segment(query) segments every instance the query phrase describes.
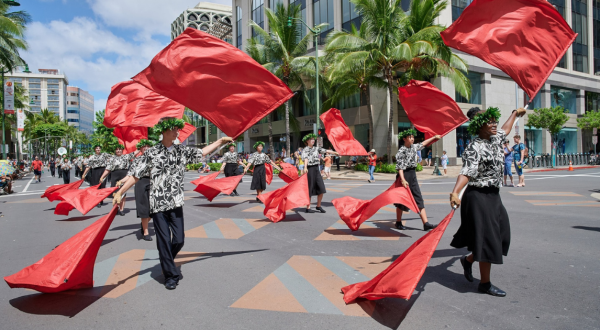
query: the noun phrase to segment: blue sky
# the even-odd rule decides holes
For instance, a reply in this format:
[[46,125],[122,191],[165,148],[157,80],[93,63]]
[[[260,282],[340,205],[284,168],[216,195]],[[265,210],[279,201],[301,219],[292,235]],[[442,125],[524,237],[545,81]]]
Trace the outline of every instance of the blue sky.
[[[88,91],[94,96],[96,110],[104,109],[111,86],[117,83],[129,79],[147,66],[155,55],[170,42],[170,23],[185,10],[195,6],[200,0],[21,0],[21,9],[30,13],[33,21],[27,28],[26,39],[30,48],[21,54],[35,73],[39,68],[58,69],[65,73],[69,80],[69,85],[76,86]],[[231,0],[213,0],[209,2],[231,5]]]

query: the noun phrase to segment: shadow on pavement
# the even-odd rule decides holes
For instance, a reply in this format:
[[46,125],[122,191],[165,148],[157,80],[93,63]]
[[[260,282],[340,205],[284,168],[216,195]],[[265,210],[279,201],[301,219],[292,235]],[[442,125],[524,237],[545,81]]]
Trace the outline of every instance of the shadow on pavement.
[[580,229],[584,230],[600,232],[600,227],[596,227],[580,226],[572,226],[572,228],[576,229]]
[[99,216],[97,215],[93,216],[85,216],[73,217],[65,219],[59,220],[54,220],[57,221],[81,221],[86,220],[97,217]]
[[202,204],[194,205],[198,207],[219,208],[230,208],[234,206],[236,206],[240,203],[214,203],[210,204]]
[[123,235],[119,237],[111,239],[104,239],[102,242],[101,246],[103,246],[115,241],[119,240],[120,239],[131,235],[135,235],[140,230],[136,230],[128,234]]

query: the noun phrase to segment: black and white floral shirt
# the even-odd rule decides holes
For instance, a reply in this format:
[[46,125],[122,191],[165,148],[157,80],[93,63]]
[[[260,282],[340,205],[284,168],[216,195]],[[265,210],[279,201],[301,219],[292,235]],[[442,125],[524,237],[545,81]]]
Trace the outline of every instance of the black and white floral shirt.
[[150,200],[150,211],[152,214],[166,211],[184,206],[184,175],[187,164],[198,163],[202,158],[202,150],[188,147],[181,145],[173,145],[170,150],[160,143],[146,150],[132,168],[134,177],[139,178],[146,176],[149,170],[151,179]]
[[415,168],[417,165],[417,153],[423,149],[424,147],[422,143],[413,144],[408,148],[404,145],[400,147],[396,155],[396,170],[405,170],[408,168]]
[[[138,156],[139,157],[134,158],[128,171],[127,176],[135,176],[134,173],[137,167],[139,167],[138,163],[139,163],[142,158],[142,155]],[[141,176],[138,178],[146,177],[150,177],[150,167],[146,167],[144,171],[137,173]]]
[[270,158],[267,154],[257,152],[253,152],[255,153],[251,154],[248,160],[248,163],[255,165],[261,165],[267,163],[271,163],[271,159]]
[[319,165],[320,161],[319,154],[324,154],[328,151],[326,149],[315,146],[311,147],[313,148],[308,147],[304,147],[302,150],[301,158],[302,158],[305,164],[305,166],[308,166]]
[[88,160],[88,164],[92,169],[102,167],[106,167],[112,157],[110,154],[104,153],[99,154],[101,155],[94,154],[90,156]]
[[238,153],[236,152],[226,152],[223,156],[222,161],[227,164],[236,163],[238,162]]
[[468,185],[476,187],[495,187],[499,188],[501,186],[504,167],[504,156],[502,144],[506,137],[505,131],[498,129],[497,134],[491,137],[489,141],[479,138],[475,138],[467,147],[462,156],[463,164],[460,174],[470,177]]
[[134,156],[134,152],[129,154],[118,156],[114,155],[108,162],[106,168],[106,169],[110,171],[123,170],[129,170],[131,164],[131,160],[132,160]]
[[60,165],[60,168],[63,170],[70,170],[72,166],[71,162],[68,160],[63,160]]

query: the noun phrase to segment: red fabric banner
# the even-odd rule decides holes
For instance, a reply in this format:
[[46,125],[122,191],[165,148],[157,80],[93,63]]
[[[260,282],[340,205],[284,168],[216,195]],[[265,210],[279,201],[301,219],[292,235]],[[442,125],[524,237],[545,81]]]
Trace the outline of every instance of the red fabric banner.
[[433,229],[414,243],[387,268],[370,281],[363,282],[349,285],[341,289],[344,294],[344,301],[348,304],[356,302],[357,298],[362,298],[370,300],[376,300],[386,298],[399,298],[407,300],[410,299],[428,264],[454,213],[453,209],[450,214],[445,217],[436,228]]
[[273,168],[271,164],[267,163],[265,163],[266,181],[267,184],[270,185],[272,181],[273,177]]
[[341,155],[364,156],[368,154],[364,147],[354,138],[350,130],[343,119],[339,110],[332,107],[331,109],[323,113],[320,117],[324,124],[326,133],[329,140],[332,144],[335,150]]
[[142,139],[148,139],[148,129],[145,127],[136,127],[122,126],[118,126],[113,130],[113,135],[118,138],[120,144],[125,146],[124,154],[135,152],[137,149],[136,145]]
[[93,208],[109,196],[111,196],[120,187],[114,187],[102,189],[98,189],[100,185],[95,185],[82,190],[74,190],[63,192],[61,195],[63,202],[59,203],[55,209],[54,214],[68,216],[70,211],[75,208],[84,215],[88,213]]
[[273,222],[278,222],[285,218],[287,210],[310,204],[307,175],[303,175],[298,179],[281,188],[267,193],[263,193],[258,198],[265,204],[264,215]]
[[208,175],[202,176],[201,176],[197,179],[191,182],[193,184],[197,186],[205,182],[215,180],[216,178],[219,174],[219,172],[215,172]]
[[110,212],[86,228],[57,247],[33,265],[29,266],[14,274],[3,278],[11,288],[27,288],[46,293],[53,293],[67,290],[93,287],[93,277],[94,265],[98,252],[106,233],[114,219],[118,206],[114,206]]
[[129,81],[121,82],[113,86],[107,102],[103,124],[109,128],[124,126],[152,127],[157,124],[161,117],[169,117],[182,118],[184,110],[184,106],[153,91],[131,80]]
[[61,200],[60,195],[62,192],[75,189],[79,189],[79,188],[83,182],[83,180],[79,180],[68,184],[64,184],[60,185],[52,186],[46,189],[44,193],[41,197],[42,198],[46,197],[50,202],[56,201],[57,200]]
[[444,136],[469,120],[453,99],[428,82],[411,80],[407,85],[398,89],[399,95],[399,99],[409,119],[417,129],[425,134],[425,139],[438,135]]
[[290,183],[294,181],[299,178],[298,172],[297,168],[293,165],[289,164],[290,163],[280,162],[279,167],[283,170],[279,172],[279,178],[286,182],[286,183]]
[[419,213],[419,209],[411,193],[409,188],[403,187],[396,187],[394,183],[389,189],[374,198],[370,200],[362,200],[347,196],[331,200],[340,217],[348,226],[353,231],[358,230],[361,224],[370,218],[380,209],[384,206],[395,203],[404,205],[417,214]]
[[474,0],[451,26],[440,34],[446,45],[477,57],[501,70],[509,76],[528,94],[530,99],[534,98],[577,36],[565,21],[553,5],[545,0]]
[[186,122],[184,128],[179,131],[179,135],[178,137],[179,141],[183,143],[186,139],[196,131],[197,127],[194,126]]
[[208,120],[230,137],[237,137],[293,96],[292,91],[279,79],[241,50],[226,42],[194,28],[188,28],[152,59],[151,65],[134,77],[133,80],[162,95],[186,106]]
[[221,193],[228,195],[232,193],[236,188],[243,177],[243,175],[236,176],[232,176],[210,181],[206,181],[198,185],[194,190],[205,196],[211,203],[213,199]]

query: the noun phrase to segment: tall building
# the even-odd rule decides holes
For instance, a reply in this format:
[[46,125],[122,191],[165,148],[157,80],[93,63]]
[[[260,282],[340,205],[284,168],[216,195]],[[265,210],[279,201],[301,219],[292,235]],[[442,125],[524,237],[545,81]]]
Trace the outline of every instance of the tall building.
[[232,31],[231,22],[232,11],[230,6],[205,2],[201,2],[193,8],[185,10],[171,25],[171,36],[172,40],[181,34],[186,28],[191,27],[206,32],[230,43],[233,43],[231,32]]
[[[469,71],[467,75],[473,88],[472,96],[467,100],[456,93],[453,85],[447,78],[436,78],[431,83],[456,100],[465,113],[472,107],[486,108],[492,106],[500,108],[503,121],[512,110],[529,102],[529,109],[561,105],[568,110],[569,120],[559,135],[559,153],[587,152],[593,149],[591,131],[577,129],[575,119],[588,111],[600,111],[600,13],[600,0],[549,0],[578,34],[577,39],[548,79],[539,94],[531,101],[526,96],[506,74],[473,56],[457,52],[468,63]],[[277,3],[300,5],[302,18],[310,26],[322,23],[329,24],[319,37],[319,50],[322,50],[326,34],[333,30],[349,29],[352,23],[359,27],[362,19],[349,0],[232,0],[233,16],[233,38],[235,46],[244,50],[248,39],[254,36],[248,23],[250,19],[268,31],[268,23],[264,8],[274,8]],[[337,107],[356,138],[366,147],[376,149],[380,155],[386,154],[389,109],[391,101],[394,121],[398,124],[393,126],[394,134],[412,126],[397,99],[389,100],[387,91],[370,88],[371,105],[366,104],[364,95],[357,94],[338,102]],[[316,118],[314,108],[304,102],[304,92],[310,99],[314,99],[314,90],[303,92],[299,90],[292,100],[293,112],[300,122],[301,135],[293,134],[291,144],[294,149],[301,145],[301,136],[311,130]],[[434,154],[442,155],[442,150],[446,150],[451,164],[462,164],[461,155],[469,139],[465,124],[432,146]],[[530,149],[530,153],[550,153],[552,142],[548,131],[525,126],[527,114],[509,137],[518,132],[524,139]],[[449,26],[459,17],[472,0],[450,0],[451,4],[444,10],[436,23]],[[258,140],[267,141],[267,126],[265,122],[260,122],[245,133],[245,149],[249,150],[253,143]],[[285,130],[282,119],[277,114],[273,123],[274,149],[279,151],[284,144],[283,137]],[[368,123],[367,106],[371,107],[374,124],[374,146],[368,146]],[[403,0],[401,5],[404,10],[409,10],[410,0]],[[307,54],[314,55],[314,45],[311,41]],[[398,143],[394,138],[395,149]]]
[[67,87],[67,115],[66,117],[69,125],[76,126],[81,131],[88,134],[93,134],[93,129],[92,124],[94,120],[94,97],[86,91],[76,87]]
[[38,73],[24,72],[12,72],[5,75],[7,79],[11,79],[15,84],[19,84],[27,90],[30,101],[29,106],[29,110],[35,113],[47,108],[48,110],[57,114],[61,120],[66,119],[66,93],[68,82],[67,76],[55,69],[39,69]]

